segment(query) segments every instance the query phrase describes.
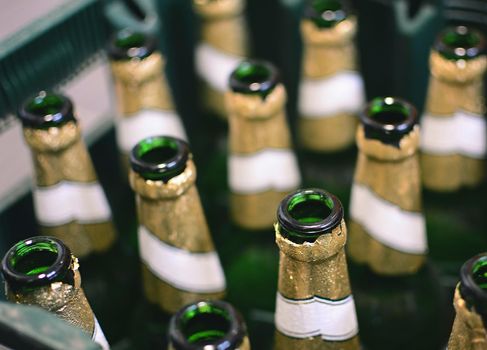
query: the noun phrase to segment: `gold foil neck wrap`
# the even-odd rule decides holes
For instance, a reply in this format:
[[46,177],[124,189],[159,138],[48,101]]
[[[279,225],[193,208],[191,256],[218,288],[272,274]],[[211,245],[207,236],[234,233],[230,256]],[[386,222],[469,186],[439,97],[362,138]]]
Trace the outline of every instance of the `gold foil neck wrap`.
[[173,199],[178,197],[185,193],[189,188],[193,186],[196,180],[196,169],[193,162],[190,158],[186,164],[185,170],[180,174],[172,178],[166,183],[161,180],[151,180],[145,179],[140,175],[131,169],[129,175],[129,179],[132,189],[140,196],[152,200]]
[[265,99],[257,95],[249,95],[231,92],[227,92],[226,97],[227,108],[230,116],[229,120],[230,124],[230,152],[240,154],[254,153],[269,148],[289,148],[291,145],[291,139],[287,123],[284,107],[286,100],[286,93],[283,85],[279,84],[274,89]]
[[278,225],[276,223],[276,242],[280,250],[280,255],[278,289],[281,294],[287,298],[296,299],[305,299],[317,296],[328,299],[335,300],[344,298],[351,294],[347,265],[344,248],[347,238],[347,231],[343,219],[340,224],[329,233],[321,235],[314,243],[307,242],[297,244],[284,237],[280,233]]
[[464,84],[472,81],[481,79],[487,68],[487,56],[483,55],[469,60],[449,60],[445,58],[439,53],[434,50],[432,50],[430,54],[430,70],[432,75],[436,78],[454,83]]
[[459,289],[459,285],[457,285],[455,292],[453,305],[454,304],[456,315],[452,330],[448,344],[448,350],[487,350],[487,333],[480,315],[476,313],[474,309],[470,310],[467,305],[466,301],[461,296]]
[[23,128],[24,137],[29,146],[34,150],[38,152],[52,152],[61,151],[67,148],[80,139],[80,132],[76,122],[71,121],[59,127],[51,127],[47,129],[39,129],[27,127]]
[[164,75],[164,60],[162,56],[159,52],[155,52],[143,59],[138,59],[114,61],[111,62],[111,67],[114,78],[119,112],[124,116],[131,115],[143,109],[151,109],[174,110],[170,89]]
[[339,23],[331,28],[319,28],[310,20],[305,19],[301,23],[301,32],[304,40],[303,73],[304,77],[309,78],[321,78],[329,76],[341,71],[352,71],[356,70],[356,55],[353,40],[356,30],[356,19],[353,16]]
[[330,341],[325,341],[319,336],[302,339],[294,338],[289,337],[283,334],[276,330],[275,337],[274,350],[357,350],[361,349],[360,345],[359,336],[357,335],[345,341],[338,341],[334,342]]
[[225,17],[230,17],[242,14],[245,6],[245,0],[221,0],[217,1],[211,0],[193,0],[193,6],[196,12],[205,19],[215,19]]

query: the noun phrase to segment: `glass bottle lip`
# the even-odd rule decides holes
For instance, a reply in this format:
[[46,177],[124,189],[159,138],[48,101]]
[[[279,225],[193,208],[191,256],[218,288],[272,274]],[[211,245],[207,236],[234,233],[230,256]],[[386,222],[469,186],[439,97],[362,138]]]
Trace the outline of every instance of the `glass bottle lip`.
[[410,132],[417,123],[417,110],[412,104],[403,99],[395,97],[377,97],[368,103],[360,115],[360,119],[364,127],[366,137],[375,139],[398,146],[401,138]]
[[[24,288],[37,287],[48,285],[53,282],[66,277],[72,261],[72,257],[70,249],[60,240],[56,238],[47,236],[36,236],[20,241],[8,250],[2,261],[1,269],[4,277],[9,286],[12,290],[16,290]],[[44,270],[37,273],[29,274],[20,271],[15,267],[16,260],[23,251],[28,250],[23,253],[28,255],[30,250],[36,251],[51,250],[52,248],[57,254],[55,260]]]
[[108,45],[107,51],[111,59],[116,60],[120,60],[143,59],[151,55],[155,51],[157,46],[156,39],[154,36],[145,33],[134,31],[130,29],[124,29],[119,31],[113,36]]
[[349,16],[349,11],[346,7],[341,1],[337,0],[314,0],[312,1],[308,1],[303,13],[303,17],[310,20],[319,28],[331,28],[343,21]]
[[[277,211],[277,219],[280,229],[280,234],[296,243],[313,242],[321,235],[330,232],[341,223],[344,215],[342,204],[338,198],[332,194],[324,190],[316,188],[301,189],[294,192],[285,197],[281,202]],[[291,212],[294,204],[302,203],[307,200],[318,200],[328,207],[329,211],[328,215],[321,220],[305,223],[301,222],[295,218]]]
[[462,25],[457,26],[450,26],[445,28],[438,36],[434,44],[434,49],[445,58],[451,60],[460,60],[462,59],[467,60],[475,58],[486,53],[486,40],[484,35],[479,31],[473,28]]
[[225,336],[215,340],[210,344],[206,344],[204,347],[205,350],[230,350],[238,348],[242,343],[247,332],[245,324],[241,315],[231,304],[220,300],[209,300],[207,301],[200,301],[186,306],[179,310],[171,319],[169,327],[169,335],[170,341],[175,350],[198,350],[202,349],[201,345],[189,342],[183,329],[184,325],[185,317],[188,313],[196,312],[203,308],[209,307],[218,309],[226,313],[229,326]]
[[262,60],[255,60],[251,59],[240,62],[231,74],[229,80],[229,84],[232,91],[245,94],[254,94],[261,95],[264,99],[276,87],[280,80],[277,68],[269,62]]
[[465,299],[469,305],[474,306],[476,311],[480,314],[484,321],[484,325],[487,325],[487,290],[480,287],[475,279],[474,274],[476,265],[485,263],[487,266],[487,252],[476,255],[464,263],[460,271],[460,293],[463,299]]
[[[190,157],[190,152],[189,145],[184,141],[175,137],[165,136],[152,136],[139,141],[133,148],[130,155],[130,163],[133,170],[144,178],[150,180],[161,180],[165,182],[180,174],[185,170],[187,161]],[[144,159],[144,155],[157,149],[164,150],[167,154],[162,153],[160,159],[152,160]]]
[[60,126],[70,121],[76,122],[73,111],[73,104],[69,98],[61,94],[51,92],[41,91],[34,96],[28,99],[22,104],[18,111],[18,116],[24,126],[41,129]]

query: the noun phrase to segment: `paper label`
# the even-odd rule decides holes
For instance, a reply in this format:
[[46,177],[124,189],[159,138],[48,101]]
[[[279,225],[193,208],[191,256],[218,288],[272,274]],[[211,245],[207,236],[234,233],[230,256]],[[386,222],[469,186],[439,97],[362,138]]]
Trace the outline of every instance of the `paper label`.
[[195,253],[174,247],[164,242],[150,232],[143,226],[139,226],[138,232],[140,256],[145,265],[159,278],[179,289],[186,291],[198,293],[215,293],[225,290],[225,278],[217,252]]
[[111,348],[110,347],[96,317],[95,318],[95,326],[94,331],[92,336],[92,340],[97,343],[101,346],[103,350],[108,350]]
[[398,206],[383,199],[366,186],[355,183],[352,186],[350,205],[350,214],[351,218],[362,226],[370,236],[387,246],[402,252],[413,254],[423,254],[427,252],[427,247],[426,226],[424,217],[421,213],[408,211],[402,209]]
[[321,336],[322,339],[332,341],[343,341],[351,338],[358,334],[358,325],[353,297],[352,295],[340,300],[330,300],[315,296],[309,299],[297,300],[289,299],[283,296],[278,291],[276,301],[276,307],[275,320],[276,328],[282,333],[290,337],[299,338],[307,338],[317,336]]
[[254,193],[263,192],[268,190],[285,191],[299,187],[301,179],[296,158],[293,152],[287,149],[267,149],[257,153],[246,155],[239,155],[231,154],[229,158],[229,186],[233,193]]
[[87,183],[63,181],[55,185],[46,187],[35,187],[33,191],[34,207],[37,218],[40,224],[44,226],[59,226],[73,221],[77,221],[81,223],[92,223],[108,221],[111,217],[111,211],[102,188],[98,182]]

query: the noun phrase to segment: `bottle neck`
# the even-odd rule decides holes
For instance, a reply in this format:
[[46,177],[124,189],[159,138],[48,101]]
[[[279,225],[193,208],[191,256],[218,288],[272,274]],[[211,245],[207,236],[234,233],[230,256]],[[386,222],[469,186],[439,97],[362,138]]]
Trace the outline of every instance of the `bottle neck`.
[[461,297],[465,300],[469,309],[474,309],[476,313],[480,315],[486,328],[487,324],[487,252],[476,256],[467,261],[461,268],[459,289]]
[[34,97],[26,101],[20,108],[18,112],[18,116],[24,127],[38,129],[48,129],[52,127],[59,127],[69,122],[76,122],[73,111],[73,105],[69,98],[60,94],[57,94],[49,92],[41,91]]

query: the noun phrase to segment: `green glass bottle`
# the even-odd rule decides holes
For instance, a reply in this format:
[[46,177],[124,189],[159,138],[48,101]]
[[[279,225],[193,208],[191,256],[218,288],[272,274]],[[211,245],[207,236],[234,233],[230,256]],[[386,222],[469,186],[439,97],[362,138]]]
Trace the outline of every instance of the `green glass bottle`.
[[421,121],[421,160],[423,183],[426,188],[436,191],[453,191],[465,186],[474,187],[481,183],[485,176],[485,160],[487,152],[487,126],[484,116],[486,110],[484,98],[483,78],[487,70],[486,40],[483,34],[475,29],[463,26],[447,27],[438,37],[430,54],[430,77],[425,111]]
[[222,301],[200,301],[186,306],[177,312],[171,319],[169,327],[169,350],[195,350],[199,349],[203,350],[250,350],[250,345],[244,320],[236,309],[229,303]]
[[487,253],[482,253],[468,260],[462,267],[460,273],[460,281],[455,289],[454,304],[456,315],[448,345],[448,350],[474,350],[487,349]]
[[116,238],[115,230],[111,220],[111,210],[103,190],[98,181],[96,173],[76,119],[73,105],[69,98],[60,94],[41,91],[34,97],[26,101],[19,109],[18,115],[23,125],[23,135],[31,150],[35,173],[35,184],[33,194],[35,213],[43,234],[57,237],[67,244],[76,256],[82,257],[94,252],[105,251],[112,246]]
[[276,241],[280,251],[278,290],[276,302],[275,323],[276,327],[275,350],[331,349],[360,349],[358,327],[354,301],[351,290],[344,247],[347,240],[347,229],[343,218],[344,213],[341,203],[335,196],[321,189],[303,189],[295,192],[286,197],[277,208]]
[[149,301],[157,304],[165,311],[171,313],[175,312],[188,303],[203,299],[221,299],[225,292],[225,279],[218,255],[215,250],[196,186],[196,170],[187,142],[167,136],[154,136],[142,140],[133,148],[130,159],[131,169],[129,176],[131,187],[136,192],[137,211],[139,222],[138,237],[145,293]]
[[91,336],[94,341],[98,343],[105,349],[109,348],[107,341],[81,287],[81,280],[78,259],[72,255],[70,249],[61,241],[53,237],[43,236],[37,236],[18,242],[7,252],[2,261],[1,271],[6,283],[6,294],[9,301],[17,303],[38,306],[55,314],[64,320],[80,328]]

